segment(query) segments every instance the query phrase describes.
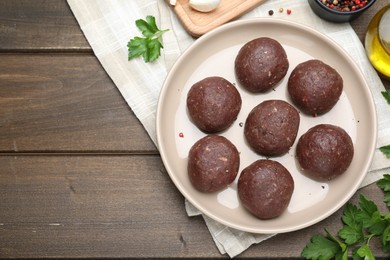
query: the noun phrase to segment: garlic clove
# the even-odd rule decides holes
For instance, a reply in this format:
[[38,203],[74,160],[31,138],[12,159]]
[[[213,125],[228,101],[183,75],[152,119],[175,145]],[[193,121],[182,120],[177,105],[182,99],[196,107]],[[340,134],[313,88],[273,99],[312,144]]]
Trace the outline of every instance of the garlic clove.
[[220,2],[220,0],[189,0],[189,5],[194,9],[201,12],[209,12],[215,9],[216,9]]

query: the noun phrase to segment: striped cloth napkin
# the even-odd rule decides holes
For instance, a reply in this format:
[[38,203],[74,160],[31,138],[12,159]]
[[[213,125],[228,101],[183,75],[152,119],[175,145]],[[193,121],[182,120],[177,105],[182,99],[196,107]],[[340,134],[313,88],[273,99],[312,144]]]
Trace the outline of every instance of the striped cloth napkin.
[[[68,0],[68,3],[96,56],[150,136],[157,146],[155,120],[158,97],[165,78],[171,67],[183,51],[195,41],[184,29],[168,4],[161,0],[112,0],[108,1],[98,0]],[[265,2],[240,18],[269,17],[268,10],[289,9],[293,12],[289,15],[275,11],[273,17],[292,21],[308,25],[325,34],[338,43],[352,56],[364,74],[373,94],[378,116],[378,136],[377,147],[385,145],[390,143],[390,106],[386,103],[381,94],[385,88],[366,57],[364,49],[359,39],[349,24],[332,24],[318,18],[310,9],[306,0],[274,0]],[[160,28],[170,30],[164,34],[164,48],[161,56],[155,63],[144,63],[142,59],[133,60],[129,62],[127,58],[127,43],[129,39],[140,33],[134,25],[136,20],[153,14]],[[232,229],[221,224],[203,215],[210,232],[221,254],[227,254],[231,257],[238,255],[252,245],[260,242],[274,235],[253,234]],[[364,186],[379,180],[390,166],[390,161],[377,149],[370,170],[362,184]],[[186,209],[189,216],[202,214],[186,201]]]

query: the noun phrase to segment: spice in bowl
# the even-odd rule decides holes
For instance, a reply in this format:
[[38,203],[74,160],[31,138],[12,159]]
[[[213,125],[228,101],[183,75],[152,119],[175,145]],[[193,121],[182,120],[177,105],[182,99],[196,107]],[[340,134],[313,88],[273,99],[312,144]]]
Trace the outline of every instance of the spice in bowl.
[[370,1],[368,0],[321,0],[322,3],[326,6],[332,9],[344,12],[354,11],[364,7]]
[[377,0],[308,0],[309,5],[314,12],[316,14],[323,19],[332,22],[347,22],[351,21],[359,16],[363,12],[369,8]]

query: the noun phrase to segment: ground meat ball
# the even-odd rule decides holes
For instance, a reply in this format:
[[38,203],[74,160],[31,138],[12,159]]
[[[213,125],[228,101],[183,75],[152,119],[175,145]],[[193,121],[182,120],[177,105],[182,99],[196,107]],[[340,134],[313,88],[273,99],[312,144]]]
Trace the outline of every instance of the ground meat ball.
[[191,88],[187,96],[187,106],[190,117],[195,125],[201,130],[207,133],[215,133],[227,129],[236,119],[241,108],[242,103],[240,94],[232,83],[221,77],[208,77],[194,84]]
[[257,217],[261,219],[270,219],[280,216],[288,206],[292,196],[294,188],[294,181],[288,170],[278,162],[271,160],[257,160],[242,171],[238,181],[238,195],[244,207]]
[[287,72],[289,67],[289,64],[285,50],[279,42],[273,39],[265,37],[261,37],[250,41],[241,48],[235,60],[235,71],[238,82],[247,90],[253,93],[265,92],[274,87],[277,83],[283,79]]
[[298,111],[288,103],[282,100],[268,100],[261,103],[251,110],[246,120],[244,130],[244,134],[249,146],[251,146],[255,152],[265,156],[279,156],[288,152],[288,151],[295,141],[299,127],[300,119]]
[[323,114],[331,110],[338,101],[343,89],[343,79],[336,70],[319,60],[310,60],[300,64],[295,67],[290,76],[288,82],[288,91],[294,104],[305,113],[314,116]]
[[297,144],[296,150],[296,154],[298,161],[304,172],[309,176],[319,180],[330,180],[340,175],[346,171],[352,161],[354,153],[354,149],[352,141],[349,135],[341,128],[337,126],[326,124],[320,124],[310,129],[304,134],[300,138]]
[[188,173],[190,181],[197,190],[204,192],[214,192],[224,188],[234,181],[238,173],[240,161],[239,154],[236,148],[229,140],[222,136],[214,135],[209,135],[197,141],[192,147],[189,152],[188,161]]

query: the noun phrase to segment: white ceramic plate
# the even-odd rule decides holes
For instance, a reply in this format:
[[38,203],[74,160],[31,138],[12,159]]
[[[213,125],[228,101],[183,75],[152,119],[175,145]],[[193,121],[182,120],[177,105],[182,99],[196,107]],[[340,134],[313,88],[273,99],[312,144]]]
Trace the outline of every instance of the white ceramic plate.
[[[212,31],[198,39],[177,61],[168,75],[161,91],[157,113],[157,133],[159,149],[165,166],[173,182],[183,195],[196,207],[205,214],[219,222],[233,228],[254,233],[276,233],[294,231],[316,223],[330,215],[344,205],[357,190],[371,163],[376,141],[377,125],[375,108],[370,91],[364,78],[353,60],[336,44],[325,36],[307,27],[286,21],[269,18],[257,18],[259,19],[237,21],[229,23]],[[287,81],[292,69],[298,64],[312,58],[321,60],[336,69],[344,79],[344,90],[339,101],[333,109],[325,115],[314,118],[301,113],[301,122],[297,138],[294,145],[285,156],[272,158],[282,163],[292,174],[295,184],[295,189],[288,208],[280,217],[269,220],[259,220],[245,210],[238,199],[236,190],[238,177],[229,187],[222,191],[210,194],[201,193],[192,187],[187,174],[187,154],[192,145],[205,134],[196,128],[189,119],[186,109],[186,96],[191,86],[196,82],[208,76],[221,76],[235,84],[241,95],[243,102],[238,118],[230,128],[220,134],[231,140],[239,150],[241,162],[240,171],[254,161],[263,157],[256,154],[245,143],[242,124],[253,107],[266,99],[282,99],[291,103],[287,91]],[[330,182],[316,182],[301,174],[294,157],[296,144],[300,136],[311,127],[320,123],[328,123],[340,126],[348,132],[354,142],[355,154],[349,169],[341,176]],[[265,94],[252,94],[244,90],[236,81],[234,71],[234,60],[239,49],[247,42],[258,37],[270,37],[280,42],[286,50],[290,65],[289,71],[283,81],[271,91]]]

